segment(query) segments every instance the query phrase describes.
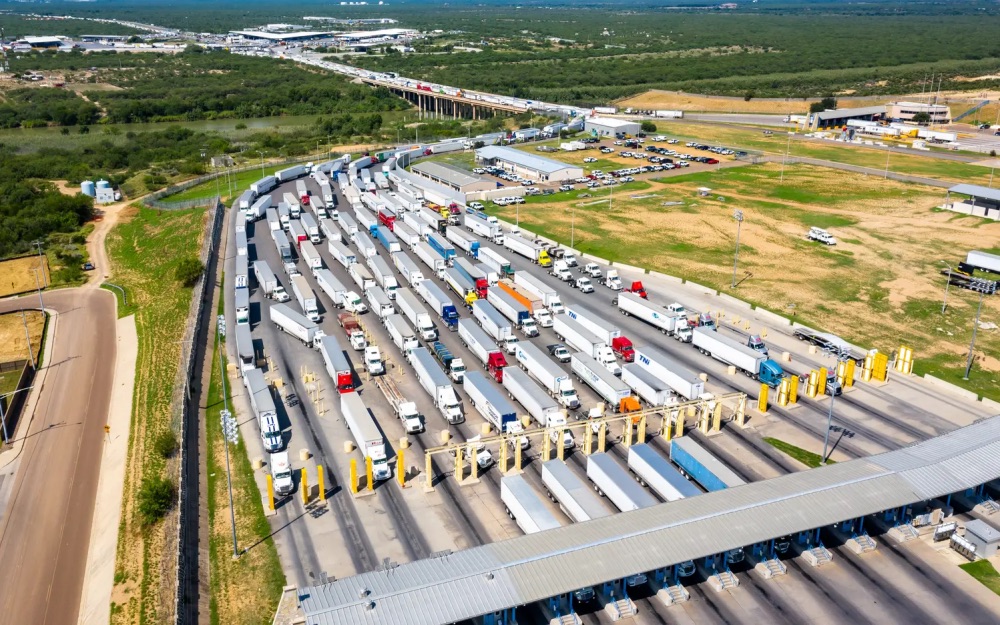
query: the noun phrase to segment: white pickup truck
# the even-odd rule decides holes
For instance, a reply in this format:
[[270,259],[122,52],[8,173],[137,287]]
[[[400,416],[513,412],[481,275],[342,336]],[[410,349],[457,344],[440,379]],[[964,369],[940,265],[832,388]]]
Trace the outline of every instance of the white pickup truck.
[[806,237],[810,240],[820,242],[829,245],[837,245],[837,240],[830,233],[823,229],[815,227],[811,227]]

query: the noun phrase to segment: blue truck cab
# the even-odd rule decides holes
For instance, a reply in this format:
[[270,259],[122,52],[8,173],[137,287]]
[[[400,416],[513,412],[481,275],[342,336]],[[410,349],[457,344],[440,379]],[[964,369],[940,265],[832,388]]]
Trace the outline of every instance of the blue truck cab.
[[447,305],[442,308],[441,315],[442,319],[451,331],[456,331],[459,318],[458,311],[454,305]]
[[428,234],[426,238],[429,245],[444,258],[446,262],[450,264],[456,257],[456,251],[452,245],[443,239],[442,235]]
[[769,359],[761,363],[758,375],[758,380],[773,388],[780,386],[781,382],[784,378],[785,374],[780,364],[773,360]]

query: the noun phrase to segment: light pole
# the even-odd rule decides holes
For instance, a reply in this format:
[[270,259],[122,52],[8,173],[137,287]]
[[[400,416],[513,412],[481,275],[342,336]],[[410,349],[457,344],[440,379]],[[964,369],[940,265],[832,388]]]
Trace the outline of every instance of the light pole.
[[43,241],[39,239],[32,242],[32,245],[36,246],[38,250],[39,260],[39,267],[42,272],[43,282],[43,286],[47,286],[47,282],[45,272],[45,266],[43,260],[42,247]]
[[22,322],[24,327],[29,358],[33,369],[37,370],[36,363],[31,345],[30,338],[30,333],[26,322],[26,318],[24,309],[21,309]]
[[888,175],[890,158],[891,154],[891,146],[886,145],[887,151],[887,155],[885,168],[884,179],[887,179]]
[[219,315],[218,319],[216,351],[219,355],[219,360],[222,391],[224,403],[224,409],[220,412],[221,424],[225,440],[224,442],[227,476],[233,547],[233,558],[237,559],[239,555],[237,537],[235,525],[235,512],[233,500],[230,462],[228,450],[230,443],[235,444],[238,439],[238,429],[236,422],[228,408],[226,385],[226,378],[220,346],[221,340],[225,335],[226,329],[224,316]]
[[825,431],[823,451],[820,464],[825,466],[827,462],[827,452],[829,440],[829,436],[832,425],[832,419],[834,407],[834,402],[839,386],[838,380],[834,379],[828,386],[831,393],[831,399],[828,414],[828,421],[826,431]]
[[978,278],[972,278],[970,287],[974,290],[979,292],[980,296],[974,323],[965,372],[963,380],[969,380],[973,359],[974,347],[976,339],[980,316],[983,300],[985,295],[992,295],[996,292],[997,281],[989,280]]
[[786,150],[783,156],[782,163],[781,172],[779,182],[783,182],[783,176],[785,165],[790,149],[790,139],[793,133],[788,131],[787,135],[786,146]]
[[570,247],[575,249],[575,210],[572,204],[570,208],[571,216],[571,243]]
[[734,212],[733,216],[737,223],[736,247],[735,248],[734,262],[731,286],[732,290],[736,288],[736,281],[738,261],[739,247],[741,225],[744,219],[744,215],[742,211],[737,208]]
[[9,443],[9,439],[6,422],[6,418],[3,399],[7,397],[12,397],[20,392],[31,390],[33,386],[22,388],[0,396],[0,426],[2,426],[3,443],[5,444]]
[[260,155],[261,161],[261,166],[262,178],[266,177],[265,176],[264,163],[264,153],[265,152],[257,150],[259,151],[255,151]]
[[[951,266],[946,264],[947,270],[948,270],[947,279],[944,295],[941,311],[942,316],[945,312],[947,307],[947,303],[948,291],[950,286],[952,270]],[[938,262],[944,263],[944,261],[940,261]]]

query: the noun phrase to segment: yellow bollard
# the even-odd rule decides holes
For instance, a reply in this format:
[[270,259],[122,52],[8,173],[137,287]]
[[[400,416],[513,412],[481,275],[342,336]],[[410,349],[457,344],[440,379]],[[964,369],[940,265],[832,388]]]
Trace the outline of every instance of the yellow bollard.
[[633,434],[633,425],[630,417],[623,424],[623,444],[625,448],[629,448],[632,444]]
[[563,435],[564,431],[560,429],[556,431],[557,433],[557,457],[560,461],[564,461],[565,449],[563,443]]
[[425,491],[433,491],[432,461],[432,457],[430,453],[425,453]]
[[511,439],[512,443],[508,444],[508,441],[501,441],[499,452],[500,457],[499,462],[500,472],[503,474],[507,473],[508,467],[508,450],[510,444],[518,445],[517,439]]
[[602,419],[599,423],[598,438],[598,452],[601,453],[605,452],[606,445],[607,425]]
[[406,474],[404,456],[404,450],[400,448],[397,452],[397,458],[396,467],[397,479],[400,486],[406,488]]
[[588,425],[584,429],[584,438],[583,453],[588,456],[591,454],[593,445],[593,429]]
[[828,371],[826,367],[822,367],[819,372],[817,383],[817,395],[821,397],[825,395],[828,375]]
[[877,381],[886,382],[888,378],[888,355],[881,353],[876,353],[874,356],[871,377]]
[[789,387],[790,383],[788,377],[782,379],[778,391],[778,404],[781,406],[787,406],[788,404]]
[[720,432],[721,426],[722,406],[721,402],[717,402],[714,408],[712,418],[712,431],[716,432]]
[[818,384],[818,379],[819,373],[815,370],[811,370],[809,374],[809,379],[807,384],[806,395],[812,398],[815,398],[817,394]]
[[794,375],[789,378],[789,383],[788,400],[789,404],[793,404],[797,403],[798,395],[799,377],[796,375]]
[[[350,486],[352,494],[357,494],[359,489],[358,477],[357,470],[357,462],[355,458],[350,459]],[[430,472],[428,472],[428,479],[430,479]],[[428,455],[428,463],[430,458]]]
[[307,470],[303,467],[301,470],[301,488],[302,500],[304,505],[308,505],[310,499],[307,474]]
[[460,446],[456,448],[455,475],[457,479],[461,482],[464,478],[463,447]]
[[543,435],[543,447],[541,456],[542,462],[546,462],[550,460],[551,445],[551,441],[546,431]]
[[684,432],[684,418],[682,412],[678,410],[677,418],[675,424],[675,428],[674,437],[679,438],[683,436]]
[[470,467],[470,477],[472,482],[476,482],[478,479],[478,448],[472,453],[475,455],[470,455],[469,461]]
[[267,498],[268,508],[271,512],[275,510],[274,494],[273,483],[273,477],[269,473],[266,477],[267,489]]
[[325,488],[324,469],[322,465],[317,465],[317,474],[318,492],[318,496],[320,501],[326,501]]
[[762,413],[766,413],[768,409],[768,397],[769,387],[765,384],[761,383],[761,389],[760,394],[758,400],[758,410]]
[[522,451],[521,447],[518,443],[515,447],[515,469],[518,473],[522,470]]
[[647,415],[642,415],[638,424],[637,441],[639,443],[645,443],[646,437]]
[[367,490],[372,491],[374,490],[373,469],[373,465],[372,461],[370,457],[366,457],[366,466]]
[[836,377],[838,385],[843,388],[845,386],[845,382],[847,367],[847,363],[844,361],[839,361],[837,364],[837,368]]
[[853,386],[856,369],[856,361],[852,360],[847,360],[845,369],[844,384],[845,388]]

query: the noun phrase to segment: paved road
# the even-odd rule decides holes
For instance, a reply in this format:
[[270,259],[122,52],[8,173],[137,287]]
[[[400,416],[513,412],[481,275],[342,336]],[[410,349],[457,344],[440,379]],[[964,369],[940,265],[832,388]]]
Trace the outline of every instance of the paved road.
[[[57,334],[36,411],[26,433],[20,430],[17,436],[26,436],[8,506],[0,523],[0,613],[2,622],[63,625],[77,622],[97,489],[105,424],[110,401],[116,352],[115,327],[115,301],[107,291],[86,288],[62,290],[45,294],[45,306],[58,312]],[[33,295],[28,299],[0,301],[0,312],[7,312],[37,303]]]
[[785,115],[754,114],[738,113],[733,114],[713,113],[685,113],[685,118],[698,121],[732,123],[757,125],[772,126],[786,128],[794,128],[795,124],[785,121]]

